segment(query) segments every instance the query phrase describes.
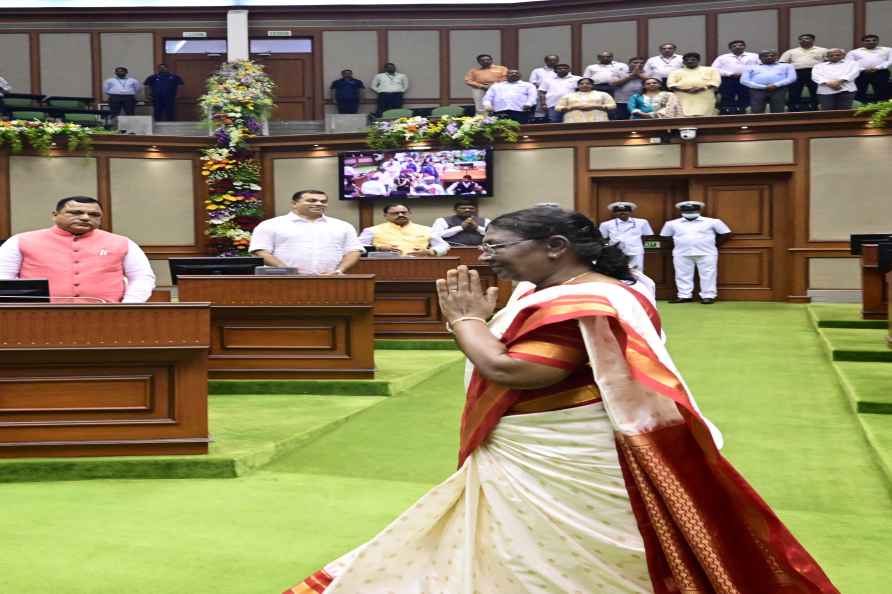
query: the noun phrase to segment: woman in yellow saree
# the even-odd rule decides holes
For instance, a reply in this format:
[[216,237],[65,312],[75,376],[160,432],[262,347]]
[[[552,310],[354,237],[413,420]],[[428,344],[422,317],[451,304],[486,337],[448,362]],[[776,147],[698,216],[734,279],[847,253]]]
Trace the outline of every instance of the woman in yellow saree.
[[468,361],[458,471],[423,497],[374,538],[288,590],[286,594],[785,594],[838,593],[820,568],[749,485],[719,453],[721,436],[700,413],[660,339],[659,316],[648,298],[628,286],[635,281],[620,250],[606,246],[595,225],[583,215],[552,207],[539,207],[502,215],[490,223],[481,250],[498,276],[521,281],[507,306],[489,319],[495,308],[495,292],[481,290],[478,275],[461,266],[437,282],[441,306]]

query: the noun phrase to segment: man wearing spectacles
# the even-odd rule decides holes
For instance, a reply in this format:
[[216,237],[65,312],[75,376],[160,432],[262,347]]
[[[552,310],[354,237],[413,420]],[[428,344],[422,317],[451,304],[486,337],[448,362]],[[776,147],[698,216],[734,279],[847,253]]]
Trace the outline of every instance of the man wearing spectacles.
[[373,246],[376,251],[397,253],[404,256],[443,256],[449,251],[449,245],[435,233],[431,227],[416,224],[411,221],[411,209],[403,204],[389,204],[382,208],[386,221],[378,225],[364,229],[358,238],[363,246]]

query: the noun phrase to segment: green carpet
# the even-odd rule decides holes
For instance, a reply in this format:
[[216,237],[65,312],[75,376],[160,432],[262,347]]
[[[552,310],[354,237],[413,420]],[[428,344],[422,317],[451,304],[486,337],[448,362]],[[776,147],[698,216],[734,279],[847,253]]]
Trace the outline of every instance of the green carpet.
[[885,362],[838,362],[834,364],[839,375],[845,391],[857,412],[861,413],[892,414],[892,364]]
[[[451,472],[456,462],[457,425],[462,403],[461,364],[454,363],[410,390],[380,401],[331,431],[252,474],[229,480],[102,480],[1,485],[0,506],[8,512],[0,516],[0,592],[15,594],[276,594],[326,562],[368,539],[415,499]],[[892,504],[886,479],[839,384],[803,306],[766,303],[720,303],[713,306],[661,304],[671,351],[706,414],[722,428],[726,439],[725,453],[770,503],[845,594],[881,594],[888,591],[888,551],[892,549]],[[877,440],[892,440],[891,415],[860,415],[878,419]],[[331,396],[316,398],[320,410],[336,402]],[[226,401],[241,402],[241,397],[225,396]]]
[[0,482],[47,481],[110,478],[230,478],[248,473],[335,428],[357,413],[382,401],[381,397],[399,394],[462,359],[461,352],[454,351],[397,351],[376,353],[377,379],[332,381],[304,380],[257,381],[239,380],[211,382],[216,394],[209,396],[209,428],[214,441],[207,456],[155,456],[21,459],[0,459]]
[[824,328],[887,328],[889,323],[885,320],[864,320],[861,316],[862,304],[827,304],[821,303],[808,305],[809,311],[817,326]]
[[821,334],[826,342],[834,361],[888,362],[892,362],[892,350],[887,345],[888,329],[821,328]]

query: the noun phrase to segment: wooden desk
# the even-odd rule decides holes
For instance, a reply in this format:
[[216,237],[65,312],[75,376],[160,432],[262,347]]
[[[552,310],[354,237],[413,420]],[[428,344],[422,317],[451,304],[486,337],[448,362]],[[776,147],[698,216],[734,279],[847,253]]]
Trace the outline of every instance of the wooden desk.
[[861,260],[862,286],[862,319],[887,319],[889,306],[888,299],[888,288],[885,274],[879,270],[879,246],[875,244],[863,244]]
[[364,258],[352,269],[351,273],[375,275],[375,336],[382,338],[446,338],[452,336],[445,330],[445,322],[440,311],[435,284],[436,279],[445,277],[447,271],[460,265],[459,257],[406,257]]
[[211,335],[208,365],[210,377],[218,379],[292,379],[335,378],[358,379],[374,377],[374,337],[373,330],[374,278],[368,274],[335,276],[180,276],[178,282],[179,299],[185,301],[211,301]]
[[206,454],[208,446],[207,395],[207,360],[210,311],[207,303],[109,305],[0,304],[0,457],[92,456]]

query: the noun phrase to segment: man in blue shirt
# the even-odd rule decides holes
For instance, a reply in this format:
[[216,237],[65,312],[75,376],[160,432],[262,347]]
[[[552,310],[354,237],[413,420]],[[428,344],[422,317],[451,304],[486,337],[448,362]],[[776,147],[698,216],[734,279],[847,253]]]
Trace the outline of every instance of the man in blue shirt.
[[183,80],[177,75],[170,72],[166,64],[159,64],[157,73],[149,76],[144,82],[144,86],[148,90],[149,98],[153,104],[153,113],[155,121],[175,121],[175,100],[178,87],[184,84]]
[[353,78],[353,72],[349,68],[341,71],[341,78],[334,81],[330,87],[332,102],[336,104],[338,113],[343,114],[354,114],[358,112],[359,105],[364,87],[363,81]]
[[759,53],[760,64],[748,67],[743,73],[740,80],[741,84],[750,89],[750,105],[751,113],[765,113],[766,102],[769,104],[771,113],[783,113],[785,110],[787,87],[797,80],[796,72],[791,64],[778,62],[778,52],[774,50],[764,50]]

